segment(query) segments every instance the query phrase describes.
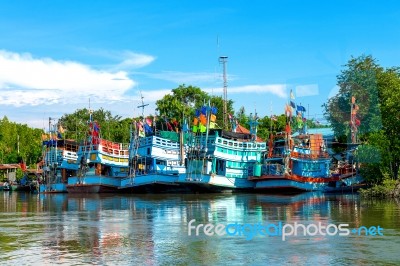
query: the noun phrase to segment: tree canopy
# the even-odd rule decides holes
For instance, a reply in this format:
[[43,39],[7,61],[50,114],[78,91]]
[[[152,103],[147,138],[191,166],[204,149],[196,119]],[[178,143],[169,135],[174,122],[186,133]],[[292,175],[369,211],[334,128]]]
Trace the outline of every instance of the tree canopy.
[[[187,86],[183,84],[178,87],[179,88],[172,89],[171,94],[167,94],[161,99],[156,102],[158,112],[160,116],[167,119],[171,119],[173,118],[182,123],[184,118],[189,119],[194,117],[195,110],[203,106],[207,106],[210,101],[210,105],[218,109],[217,121],[216,122],[219,127],[223,128],[223,119],[222,114],[223,106],[224,102],[221,96],[211,96],[197,87],[191,86]],[[234,114],[233,105],[233,101],[228,99],[227,105],[227,109],[229,114]]]
[[359,109],[356,115],[360,122],[358,130],[362,144],[358,149],[358,161],[363,164],[362,170],[363,174],[367,179],[379,182],[385,177],[397,179],[398,175],[400,158],[400,137],[399,133],[400,123],[400,118],[398,110],[398,106],[400,102],[400,73],[399,68],[395,67],[385,69],[376,62],[378,61],[371,56],[363,56],[351,58],[338,77],[338,85],[340,88],[338,94],[328,100],[325,106],[325,116],[330,123],[334,131],[336,136],[350,136],[350,127],[349,123],[351,114],[352,97],[354,97]]

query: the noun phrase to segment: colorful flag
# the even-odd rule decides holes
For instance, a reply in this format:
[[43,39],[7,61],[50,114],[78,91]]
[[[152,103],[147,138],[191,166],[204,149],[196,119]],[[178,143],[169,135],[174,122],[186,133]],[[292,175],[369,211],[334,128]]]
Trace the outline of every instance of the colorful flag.
[[305,107],[301,106],[302,105],[297,105],[297,111],[303,112],[307,112],[306,111]]
[[294,100],[295,99],[292,89],[290,92],[290,99]]
[[58,132],[62,133],[66,132],[65,131],[61,124],[59,124],[58,128]]

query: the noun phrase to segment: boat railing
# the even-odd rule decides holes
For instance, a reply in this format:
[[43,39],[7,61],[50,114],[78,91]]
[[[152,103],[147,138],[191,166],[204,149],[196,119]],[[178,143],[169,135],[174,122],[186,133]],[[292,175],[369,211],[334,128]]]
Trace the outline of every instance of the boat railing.
[[137,141],[139,141],[139,146],[143,147],[144,146],[151,146],[155,145],[162,146],[168,148],[179,148],[180,146],[179,142],[177,142],[173,140],[157,136],[154,135],[152,136],[141,138]]
[[305,159],[327,159],[329,158],[329,154],[325,152],[312,152],[309,154],[302,153],[293,151],[291,152],[291,156],[292,158]]
[[80,147],[80,151],[85,153],[92,152],[104,153],[116,157],[129,157],[129,144],[117,143],[106,141],[101,140],[98,144],[86,143]]
[[231,149],[235,149],[242,150],[246,149],[251,150],[265,150],[266,148],[266,143],[255,142],[249,141],[239,141],[222,138],[218,137],[215,141],[217,145],[225,147]]

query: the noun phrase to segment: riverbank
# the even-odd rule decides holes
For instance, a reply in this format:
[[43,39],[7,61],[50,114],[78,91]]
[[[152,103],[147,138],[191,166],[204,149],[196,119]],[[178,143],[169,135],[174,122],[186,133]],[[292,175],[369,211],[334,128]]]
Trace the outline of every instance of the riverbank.
[[372,186],[372,187],[365,189],[360,189],[359,192],[362,197],[369,198],[396,198],[400,199],[400,182],[395,180],[389,179],[385,179],[382,184],[377,184]]

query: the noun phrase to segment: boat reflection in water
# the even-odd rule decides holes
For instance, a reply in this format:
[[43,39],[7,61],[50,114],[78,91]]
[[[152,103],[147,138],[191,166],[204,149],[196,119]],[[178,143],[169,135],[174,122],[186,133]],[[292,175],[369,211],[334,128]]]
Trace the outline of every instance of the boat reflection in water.
[[[0,192],[0,246],[1,252],[0,259],[7,264],[59,264],[63,265],[82,264],[130,265],[223,264],[229,261],[236,261],[245,264],[257,265],[291,263],[302,264],[307,263],[340,265],[347,264],[363,264],[396,263],[399,259],[397,254],[400,247],[400,206],[395,202],[371,202],[361,201],[356,195],[332,195],[313,193],[281,196],[262,194],[225,194],[145,195],[84,194],[32,194]],[[351,235],[346,237],[334,236],[306,236],[288,237],[285,242],[278,236],[256,236],[249,241],[242,235],[206,236],[202,231],[197,237],[194,230],[188,236],[188,222],[195,219],[194,226],[209,223],[214,225],[235,223],[244,224],[313,223],[333,224],[348,223],[350,228],[365,226],[379,225],[384,228],[384,236]]]

